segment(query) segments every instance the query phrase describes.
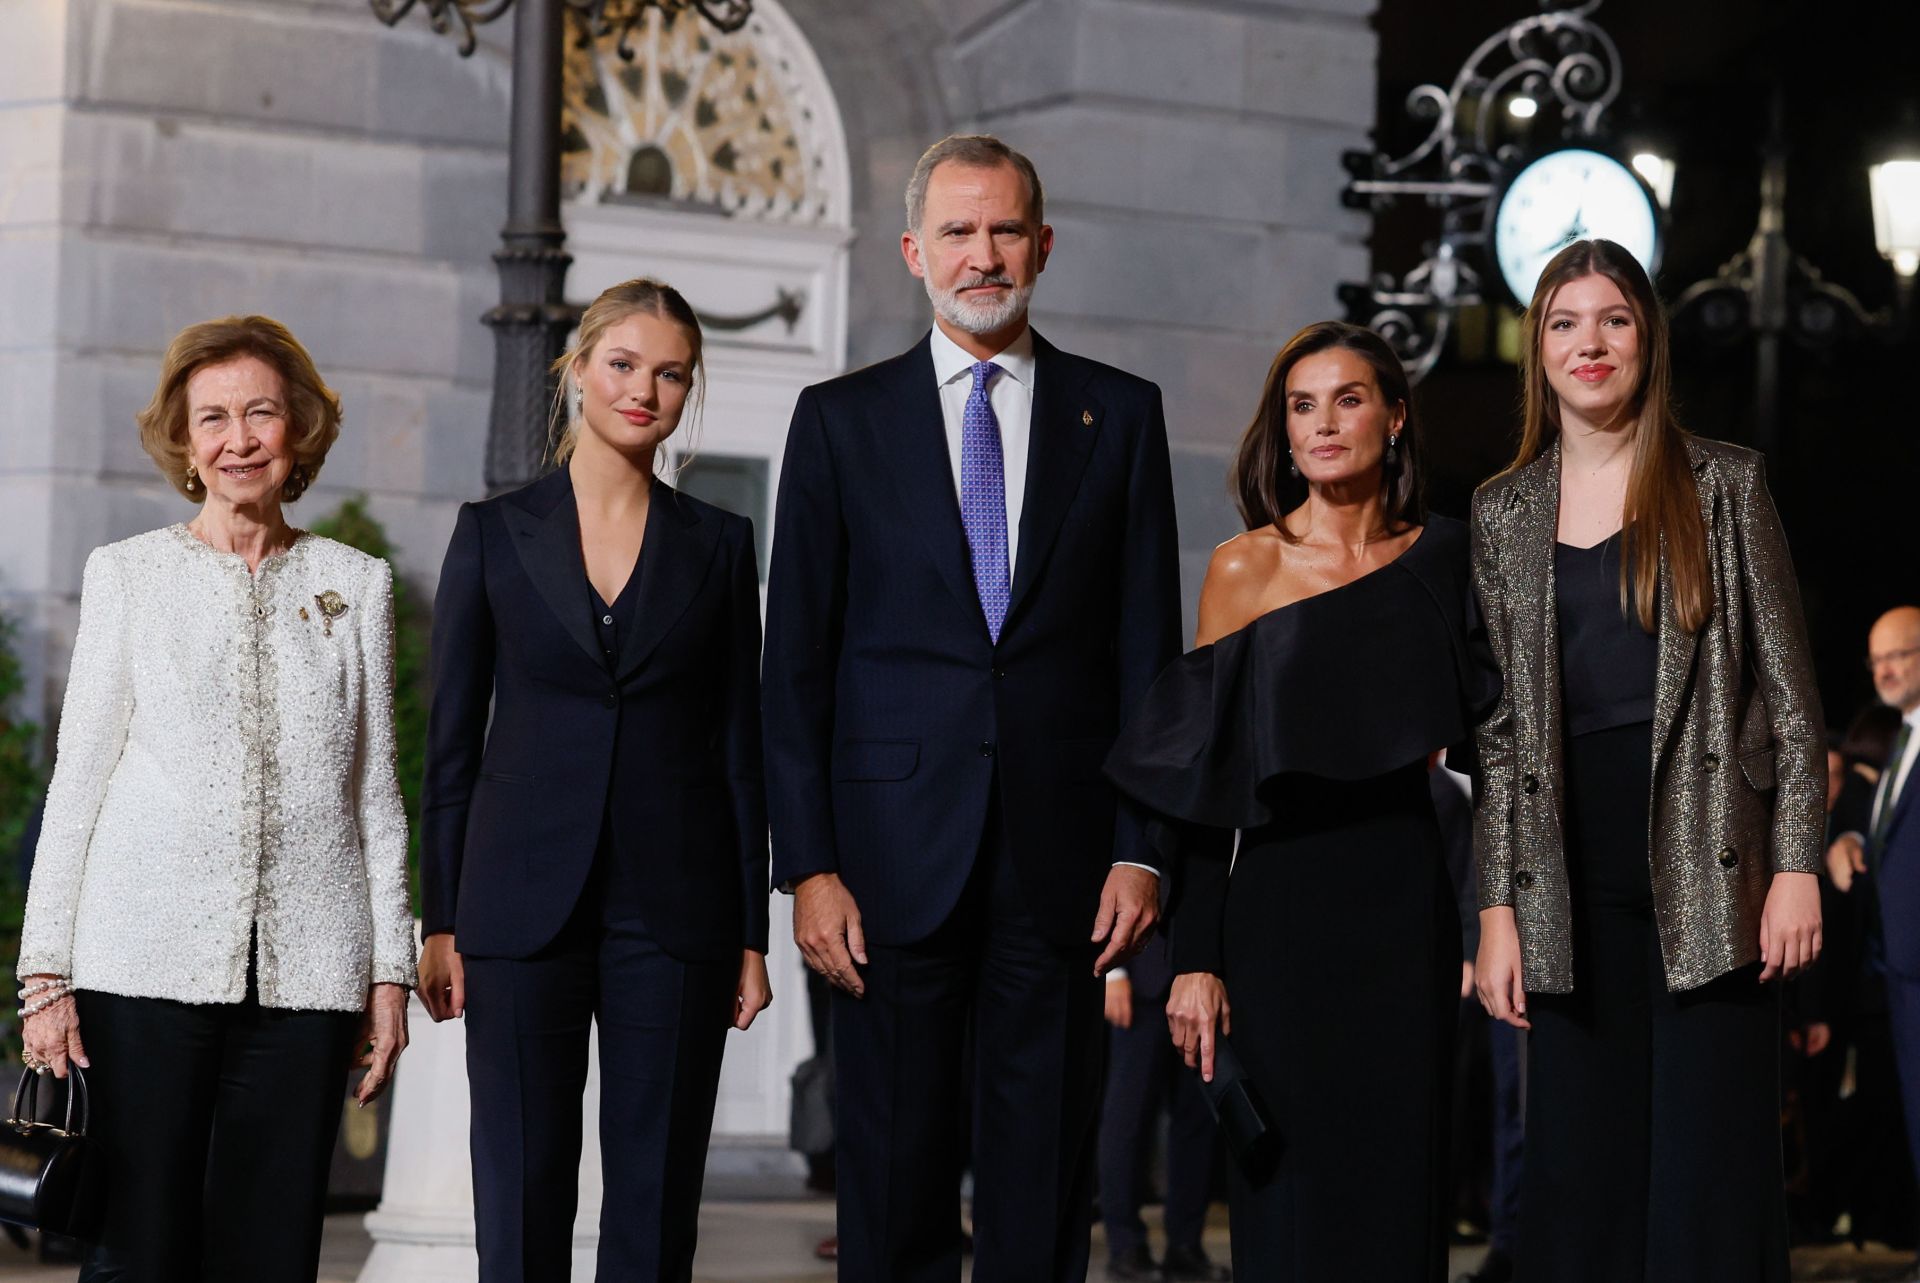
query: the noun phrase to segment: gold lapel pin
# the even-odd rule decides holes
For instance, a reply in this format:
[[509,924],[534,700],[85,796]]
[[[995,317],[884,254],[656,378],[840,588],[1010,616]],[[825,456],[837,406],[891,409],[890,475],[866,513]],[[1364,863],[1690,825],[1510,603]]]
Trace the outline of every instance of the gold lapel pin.
[[347,612],[348,604],[337,591],[329,590],[315,596],[314,601],[323,616],[324,624],[323,634],[330,637],[333,622]]
[[1092,426],[1094,422],[1094,418],[1090,410],[1083,410],[1082,419],[1083,426]]

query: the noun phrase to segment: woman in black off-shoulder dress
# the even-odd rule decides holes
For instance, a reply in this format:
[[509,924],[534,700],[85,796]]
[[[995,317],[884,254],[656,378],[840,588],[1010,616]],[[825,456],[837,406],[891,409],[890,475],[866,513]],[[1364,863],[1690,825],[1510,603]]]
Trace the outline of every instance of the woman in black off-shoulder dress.
[[1405,376],[1387,344],[1361,328],[1330,322],[1308,327],[1279,353],[1235,467],[1235,488],[1249,531],[1217,551],[1202,595],[1200,646],[1167,669],[1121,735],[1107,766],[1118,787],[1159,816],[1164,845],[1180,847],[1170,927],[1176,973],[1168,1023],[1189,1062],[1209,1069],[1217,1020],[1246,1069],[1283,1146],[1269,1171],[1231,1170],[1230,1201],[1234,1275],[1251,1283],[1432,1283],[1445,1277],[1444,1196],[1451,1041],[1461,986],[1459,921],[1425,777],[1429,754],[1465,739],[1498,685],[1475,634],[1464,525],[1423,513]]

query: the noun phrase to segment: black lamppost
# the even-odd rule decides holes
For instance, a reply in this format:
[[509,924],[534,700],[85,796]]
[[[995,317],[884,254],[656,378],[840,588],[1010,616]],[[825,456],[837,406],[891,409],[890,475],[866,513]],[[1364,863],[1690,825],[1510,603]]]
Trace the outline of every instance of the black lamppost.
[[1783,348],[1788,341],[1808,350],[1828,347],[1853,333],[1897,340],[1905,334],[1916,268],[1920,266],[1920,190],[1914,161],[1894,161],[1870,167],[1877,246],[1895,270],[1896,302],[1892,307],[1868,312],[1849,289],[1828,280],[1788,243],[1785,227],[1786,158],[1784,89],[1775,85],[1762,171],[1759,218],[1747,246],[1719,269],[1715,276],[1691,285],[1680,294],[1674,306],[1675,321],[1695,327],[1713,341],[1729,344],[1750,336],[1754,344],[1754,446],[1770,456],[1778,443]]
[[[549,372],[579,312],[565,301],[566,272],[571,262],[560,217],[560,137],[565,19],[570,18],[585,41],[619,32],[618,55],[632,60],[631,36],[656,8],[671,19],[690,10],[725,33],[741,30],[752,15],[753,0],[520,0],[515,10],[509,162],[509,214],[495,259],[500,275],[500,302],[481,318],[495,333],[496,351],[484,480],[492,494],[536,479],[546,463],[546,424],[555,386]],[[376,17],[392,26],[422,3],[436,33],[457,33],[461,57],[473,54],[476,26],[494,21],[515,6],[515,0],[369,0]]]

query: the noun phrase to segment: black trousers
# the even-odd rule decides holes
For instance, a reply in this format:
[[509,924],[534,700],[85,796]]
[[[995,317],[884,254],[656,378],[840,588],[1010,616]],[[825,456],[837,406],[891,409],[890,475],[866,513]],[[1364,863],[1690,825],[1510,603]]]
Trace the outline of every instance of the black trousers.
[[1108,1059],[1099,1135],[1099,1198],[1109,1254],[1116,1258],[1146,1242],[1147,1229],[1139,1213],[1148,1196],[1147,1166],[1162,1104],[1168,1112],[1164,1222],[1169,1247],[1195,1249],[1201,1246],[1218,1133],[1195,1072],[1186,1069],[1169,1037],[1165,1015],[1166,993],[1143,999],[1136,989],[1132,1026],[1108,1029]]
[[341,1115],[349,1061],[361,1014],[261,1008],[251,986],[239,1004],[196,1004],[83,991],[77,995],[81,1034],[92,1066],[86,1073],[109,1188],[101,1239],[80,1276],[85,1283],[311,1283],[316,1278],[328,1170]]
[[992,806],[972,881],[955,912],[930,938],[902,948],[869,945],[864,998],[834,990],[832,1018],[836,1075],[839,1266],[840,1283],[957,1283],[962,1268],[956,1197],[966,1148],[963,1056],[970,1024],[974,1051],[971,1132],[974,1179],[974,1281],[983,1283],[1079,1283],[1087,1272],[1092,1208],[1092,1172],[1104,1035],[1102,981],[1091,973],[1096,952],[1057,953],[1034,928]]
[[1684,993],[1669,993],[1654,923],[1647,847],[1651,736],[1647,723],[1573,737],[1566,745],[1567,843],[1573,893],[1575,989],[1571,994],[1531,996],[1525,1153],[1517,1278],[1524,1283],[1787,1283],[1788,1255],[1779,1119],[1779,1024],[1777,990],[1758,984],[1758,962]]
[[691,1277],[707,1148],[740,960],[683,962],[660,949],[635,907],[638,894],[603,874],[591,883],[572,919],[552,945],[530,959],[465,958],[466,1026],[476,1224],[482,1283],[566,1283],[571,1277],[590,1030],[598,1025],[601,1085],[600,1130],[604,1192],[596,1277],[609,1283],[685,1282]]

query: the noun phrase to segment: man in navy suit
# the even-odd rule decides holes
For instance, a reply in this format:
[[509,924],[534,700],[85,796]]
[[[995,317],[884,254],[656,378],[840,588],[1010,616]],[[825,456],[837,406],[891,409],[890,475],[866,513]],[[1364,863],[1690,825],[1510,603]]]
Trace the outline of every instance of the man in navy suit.
[[1157,916],[1159,870],[1138,817],[1125,813],[1100,768],[1119,724],[1179,646],[1177,550],[1160,392],[1152,383],[1055,348],[1028,327],[1028,301],[1052,245],[1039,179],[1028,160],[992,137],[953,137],[928,149],[909,182],[903,257],[934,303],[935,329],[905,354],[803,391],[795,409],[781,475],[769,590],[763,695],[775,883],[793,890],[795,937],[809,964],[834,984],[840,1278],[846,1283],[955,1283],[961,1270],[953,1203],[964,1151],[960,1120],[970,1117],[976,1280],[1082,1280],[1087,1267],[1095,1125],[1103,1044],[1101,974],[1143,943]]
[[1845,859],[1873,879],[1881,913],[1880,961],[1886,984],[1886,997],[1907,1123],[1907,1134],[1916,1172],[1920,1174],[1920,800],[1920,781],[1915,778],[1916,759],[1920,757],[1920,607],[1904,606],[1887,612],[1875,623],[1869,635],[1868,658],[1878,696],[1903,716],[1893,751],[1881,774],[1872,803],[1867,834],[1843,834],[1829,858]]

